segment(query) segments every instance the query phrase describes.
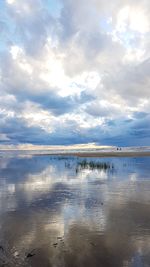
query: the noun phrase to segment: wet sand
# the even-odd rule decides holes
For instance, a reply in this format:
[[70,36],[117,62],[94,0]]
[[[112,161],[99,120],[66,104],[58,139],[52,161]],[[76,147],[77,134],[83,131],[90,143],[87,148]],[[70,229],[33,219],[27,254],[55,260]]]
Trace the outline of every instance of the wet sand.
[[62,156],[69,156],[86,157],[102,158],[107,157],[150,157],[150,151],[113,151],[109,152],[105,151],[107,152],[59,152],[53,153],[35,154],[36,155],[40,155],[51,156],[55,155]]
[[92,153],[88,152],[82,153],[83,152],[71,154],[79,157],[143,157],[150,156],[150,152],[142,152],[144,151],[138,152],[140,151],[136,152],[128,152],[124,151],[126,152],[90,152]]

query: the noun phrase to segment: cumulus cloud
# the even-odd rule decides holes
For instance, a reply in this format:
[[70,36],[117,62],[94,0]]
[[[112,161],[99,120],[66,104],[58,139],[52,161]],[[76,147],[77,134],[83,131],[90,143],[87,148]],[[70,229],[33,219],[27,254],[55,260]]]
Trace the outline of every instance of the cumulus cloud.
[[148,0],[126,1],[113,0],[109,5],[104,0],[76,1],[65,0],[53,1],[42,0],[32,1],[7,0],[0,4],[1,11],[0,28],[1,39],[0,52],[0,142],[12,144],[26,143],[41,144],[68,144],[94,142],[107,145],[133,145],[149,145],[149,130],[148,126],[150,110],[149,89],[150,84],[149,73],[150,58],[149,49],[150,40],[149,35],[150,21],[149,23],[150,4]]

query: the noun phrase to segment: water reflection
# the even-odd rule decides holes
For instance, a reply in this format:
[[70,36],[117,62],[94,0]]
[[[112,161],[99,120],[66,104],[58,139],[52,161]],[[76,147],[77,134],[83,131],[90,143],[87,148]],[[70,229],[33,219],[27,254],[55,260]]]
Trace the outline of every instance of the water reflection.
[[84,266],[91,267],[95,266],[118,267],[126,266],[133,267],[137,267],[150,266],[150,181],[149,177],[150,165],[150,158],[137,158],[84,159],[64,157],[37,156],[23,157],[18,156],[14,157],[0,157],[0,213],[1,217],[0,224],[0,266],[43,266],[80,267]]

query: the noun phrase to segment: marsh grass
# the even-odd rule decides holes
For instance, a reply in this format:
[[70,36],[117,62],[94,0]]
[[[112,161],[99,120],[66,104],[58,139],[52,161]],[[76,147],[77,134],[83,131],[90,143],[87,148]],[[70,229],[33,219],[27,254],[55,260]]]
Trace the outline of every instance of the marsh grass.
[[95,169],[107,171],[106,170],[114,169],[114,165],[107,162],[103,162],[87,161],[86,159],[82,160],[84,161],[78,162],[78,167],[81,169],[88,169],[93,170]]

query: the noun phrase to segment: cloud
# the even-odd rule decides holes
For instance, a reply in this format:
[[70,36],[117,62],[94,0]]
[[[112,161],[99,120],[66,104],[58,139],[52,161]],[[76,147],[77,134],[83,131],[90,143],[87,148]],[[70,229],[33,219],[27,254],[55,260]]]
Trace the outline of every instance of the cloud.
[[48,36],[52,33],[54,25],[54,19],[48,11],[45,5],[45,1],[43,1],[43,3],[39,0],[36,1],[36,6],[34,1],[32,0],[19,2],[21,1],[18,0],[14,1],[8,1],[7,9],[7,13],[12,21],[15,28],[15,39],[16,37],[19,44],[20,42],[26,51],[26,52],[33,56],[35,56],[39,53],[41,52]]
[[33,0],[26,1],[8,0],[1,4],[1,10],[0,31],[1,35],[0,54],[0,123],[1,127],[0,136],[1,143],[5,143],[68,144],[92,142],[97,142],[101,144],[119,144],[123,145],[132,144],[149,145],[149,128],[145,126],[149,121],[150,108],[149,93],[150,82],[149,77],[149,60],[150,56],[149,49],[149,21],[150,5],[148,1],[125,1],[113,0],[109,5],[103,0],[78,1],[62,0],[53,2],[37,0],[36,5]]

